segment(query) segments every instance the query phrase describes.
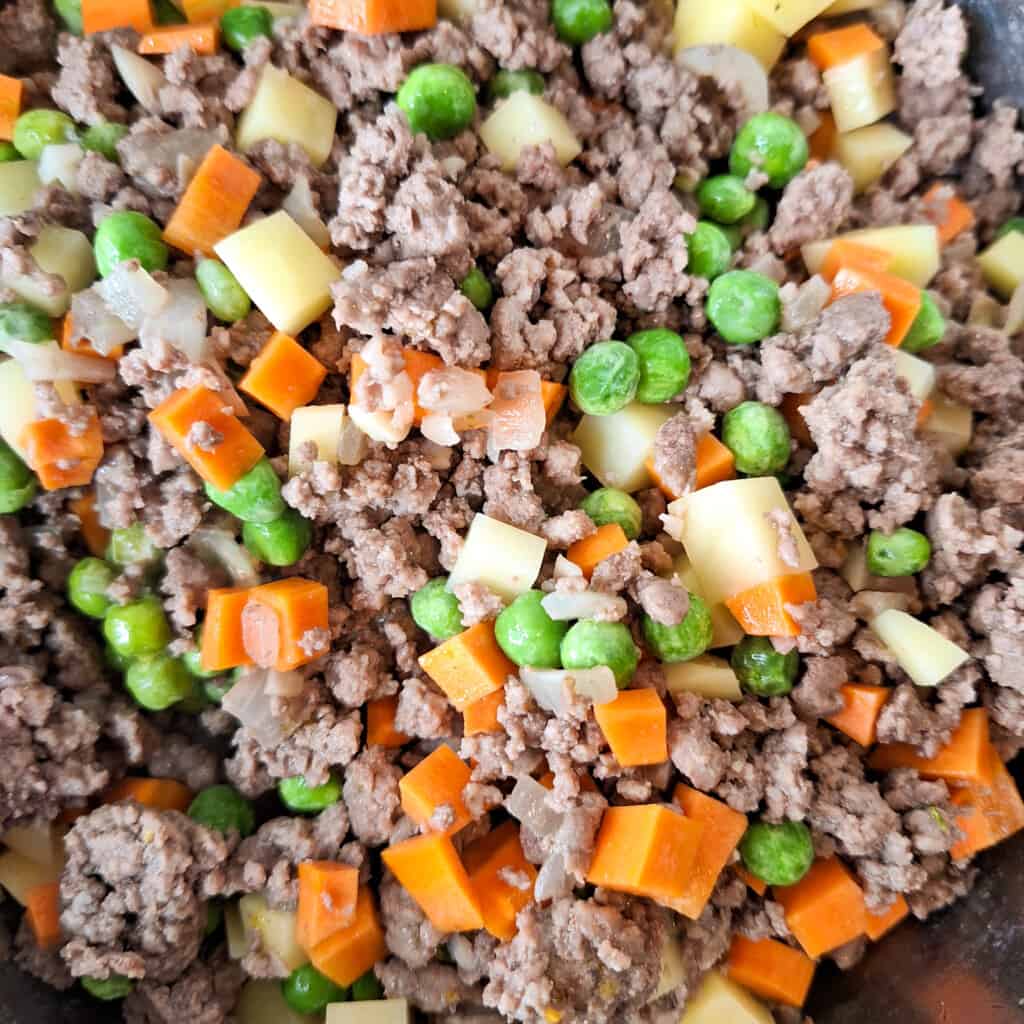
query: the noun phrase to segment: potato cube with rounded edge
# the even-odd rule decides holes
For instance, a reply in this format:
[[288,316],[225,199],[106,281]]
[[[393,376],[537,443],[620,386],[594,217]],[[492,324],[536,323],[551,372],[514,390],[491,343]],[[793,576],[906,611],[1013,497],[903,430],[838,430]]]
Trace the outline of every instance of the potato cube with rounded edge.
[[696,992],[689,1001],[680,1020],[680,1024],[773,1024],[773,1015],[764,1005],[745,989],[716,971],[712,971],[705,975]]
[[523,91],[515,93],[500,103],[480,127],[479,134],[489,152],[499,157],[504,171],[514,171],[521,152],[524,148],[549,142],[553,145],[559,163],[565,166],[572,162],[583,149],[565,117],[557,109],[537,95]]
[[887,123],[881,122],[837,135],[835,146],[836,158],[852,176],[856,193],[861,193],[881,178],[885,173],[913,143],[912,137]]
[[[24,462],[28,457],[20,441],[26,426],[41,418],[37,403],[33,382],[28,379],[20,363],[14,360],[9,360],[0,364],[0,435]],[[75,384],[71,381],[56,381],[53,385],[65,404],[81,405],[81,397]]]
[[921,426],[922,432],[930,435],[938,441],[940,445],[954,457],[963,453],[969,447],[973,433],[973,413],[969,407],[945,398],[941,393],[937,393],[932,399],[933,406],[930,414]]
[[787,36],[791,36],[821,13],[829,4],[830,0],[747,0],[751,7],[780,32]]
[[[893,259],[887,272],[903,278],[920,287],[925,288],[940,267],[940,247],[937,229],[931,224],[913,224],[854,230],[836,237],[855,241],[866,246],[887,251]],[[817,274],[835,238],[809,243],[801,248],[802,256],[809,272]]]
[[544,539],[478,512],[471,523],[461,552],[450,574],[448,585],[449,589],[460,583],[479,582],[509,601],[532,587],[540,571],[547,545]]
[[694,693],[709,699],[720,699],[732,701],[741,701],[743,696],[737,676],[727,660],[711,655],[705,654],[686,662],[662,665],[667,691],[671,694],[682,692]]
[[823,73],[822,78],[829,95],[831,109],[838,131],[844,133],[870,125],[882,119],[896,108],[895,82],[888,47],[873,50],[855,59],[830,68]]
[[573,436],[572,441],[581,448],[583,465],[604,485],[632,492],[651,486],[652,482],[645,463],[651,452],[658,429],[674,414],[670,406],[648,405],[634,402],[615,413],[605,416],[584,415]]
[[242,897],[238,904],[243,928],[248,939],[248,948],[261,948],[274,956],[290,971],[309,962],[309,957],[295,940],[295,912],[271,909],[262,893],[254,893]]
[[290,1007],[283,996],[281,980],[277,979],[250,979],[243,987],[232,1015],[237,1024],[319,1024],[321,1019],[317,1016],[301,1014]]
[[387,999],[344,1003],[335,1003],[328,1006],[325,1024],[408,1024],[410,1017],[409,1003],[404,999]]
[[970,658],[969,654],[929,625],[898,609],[887,609],[870,622],[871,629],[915,684],[921,686],[936,686]]
[[987,282],[1003,299],[1010,299],[1017,287],[1024,279],[1024,234],[1017,231],[1009,231],[977,256],[977,261]]
[[712,649],[734,645],[744,638],[744,632],[723,601],[710,603],[702,592],[700,581],[688,558],[684,552],[675,558],[674,571],[688,591],[701,597],[708,605],[713,631],[711,645]]
[[305,463],[300,456],[300,450],[304,444],[312,443],[316,448],[315,460],[337,465],[339,445],[346,415],[345,404],[320,405],[296,408],[290,417],[289,454],[289,477],[300,473]]
[[934,366],[925,360],[898,349],[893,349],[896,374],[904,379],[907,383],[913,396],[922,403],[930,398],[935,390],[936,382],[936,371]]
[[41,185],[36,162],[27,160],[17,160],[0,164],[0,217],[18,216],[32,207],[35,196]]
[[680,0],[676,9],[673,31],[673,46],[675,54],[692,46],[730,45],[751,54],[768,70],[775,64],[785,47],[786,37],[748,4],[747,0],[718,0],[712,4],[705,0]]

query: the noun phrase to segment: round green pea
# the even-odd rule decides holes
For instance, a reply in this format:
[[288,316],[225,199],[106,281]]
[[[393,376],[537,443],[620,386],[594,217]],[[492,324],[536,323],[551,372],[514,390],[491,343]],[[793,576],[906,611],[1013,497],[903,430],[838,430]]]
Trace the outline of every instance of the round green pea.
[[1000,239],[1010,232],[1014,231],[1024,233],[1024,217],[1016,216],[1008,219],[997,231],[995,235],[996,240]]
[[112,162],[117,162],[118,158],[117,145],[129,131],[126,125],[110,122],[101,122],[89,127],[82,137],[82,144],[85,149],[97,152]]
[[244,837],[249,835],[255,830],[255,816],[252,804],[232,787],[224,784],[208,786],[197,794],[187,809],[188,816],[197,822],[211,829],[227,834],[233,831]]
[[332,773],[328,781],[320,785],[312,787],[307,786],[303,776],[296,776],[280,780],[278,784],[278,792],[283,803],[291,810],[297,813],[318,813],[338,802],[341,797],[341,781]]
[[605,666],[612,670],[619,689],[624,689],[632,678],[639,660],[639,653],[628,627],[622,622],[601,622],[593,620],[580,620],[571,627],[562,639],[560,652],[562,664],[565,669],[582,669]]
[[250,43],[258,37],[273,37],[273,19],[269,10],[262,6],[239,6],[225,12],[220,19],[221,30],[225,45],[236,53],[243,53]]
[[123,675],[126,671],[132,660],[120,654],[108,643],[104,645],[104,658],[105,662],[112,670]]
[[269,523],[245,522],[243,526],[243,543],[254,557],[270,565],[281,567],[293,565],[300,560],[307,550],[312,540],[312,524],[295,510],[289,508],[281,517]]
[[778,326],[781,314],[778,283],[764,275],[749,270],[732,270],[715,279],[710,286],[705,307],[709,319],[721,337],[727,342],[734,344],[753,344],[774,333]]
[[130,979],[118,974],[112,974],[106,979],[87,977],[81,979],[82,987],[94,998],[104,1001],[112,1001],[121,999],[127,996],[134,988],[134,982]]
[[746,401],[730,410],[723,419],[722,442],[734,453],[736,469],[749,476],[768,476],[784,470],[789,461],[791,446],[790,430],[784,417],[778,410],[762,402]]
[[538,72],[532,69],[508,70],[498,70],[487,86],[487,98],[492,103],[500,99],[504,99],[517,92],[528,92],[535,95],[540,95],[544,93],[546,86],[544,77]]
[[211,671],[203,668],[201,662],[202,634],[202,627],[200,627],[196,635],[194,647],[181,656],[183,662],[190,673],[194,678],[202,680],[213,679],[220,674],[217,670]]
[[770,885],[783,886],[795,884],[808,872],[814,860],[814,852],[812,836],[807,826],[799,822],[788,822],[777,824],[759,822],[749,826],[740,844],[739,849],[745,868]]
[[0,350],[4,350],[4,343],[9,340],[37,343],[54,339],[54,332],[51,319],[45,312],[23,301],[0,303]]
[[0,141],[0,163],[17,162],[23,159],[21,155],[12,142],[6,141]]
[[471,126],[476,112],[476,99],[473,84],[463,71],[454,65],[438,63],[420,65],[411,72],[397,94],[396,102],[405,113],[414,134],[423,133],[436,142],[451,138]]
[[68,599],[75,608],[89,617],[102,620],[113,604],[107,595],[107,590],[115,577],[114,570],[103,560],[93,557],[87,557],[79,561],[69,574],[67,584]]
[[909,353],[918,353],[928,349],[939,343],[944,337],[946,329],[946,321],[934,300],[927,291],[922,290],[920,309],[899,347]]
[[[218,320],[229,323],[234,323],[243,319],[248,315],[252,307],[251,300],[227,266],[217,259],[204,259],[199,262],[195,273],[197,284],[210,311]],[[247,8],[235,8],[241,10]]]
[[0,514],[11,514],[17,512],[31,502],[37,493],[38,486],[36,477],[16,453],[4,440],[0,439]]
[[107,560],[120,567],[125,567],[134,565],[152,567],[157,565],[163,557],[163,551],[151,539],[141,522],[128,527],[112,530],[105,555]]
[[571,397],[581,411],[591,415],[609,415],[621,409],[635,398],[640,381],[640,361],[635,350],[624,342],[612,340],[595,343],[585,350],[572,366],[569,383]]
[[111,213],[99,224],[94,237],[94,249],[98,271],[104,278],[114,271],[121,262],[135,259],[148,272],[164,270],[168,264],[169,249],[162,239],[161,228],[150,218],[135,211],[124,210]]
[[611,28],[614,20],[613,10],[609,0],[552,0],[551,9],[552,20],[560,38],[571,45],[580,45]]
[[809,156],[808,141],[798,124],[790,118],[771,111],[753,115],[743,126],[738,133],[731,149],[729,165],[732,174],[744,179],[752,170],[764,172],[772,188],[781,189],[805,167]]
[[900,527],[890,534],[875,530],[869,536],[866,548],[866,560],[868,571],[874,575],[884,577],[903,577],[912,575],[921,571],[928,565],[931,555],[931,545],[927,536],[920,532],[906,527]]
[[766,230],[770,221],[770,208],[767,201],[762,196],[757,196],[752,210],[736,225],[744,235]]
[[270,523],[282,517],[288,508],[281,495],[281,482],[269,460],[264,456],[228,490],[220,490],[208,482],[204,485],[207,497],[214,503],[245,522],[260,523]]
[[383,989],[372,968],[353,983],[351,987],[351,993],[353,1001],[365,1001],[380,1000],[383,996]]
[[60,111],[45,109],[37,109],[28,111],[20,115],[15,122],[13,132],[13,143],[23,158],[30,160],[38,160],[47,145],[77,141],[77,132],[74,121],[67,115]]
[[627,339],[627,343],[637,354],[640,376],[635,395],[637,401],[647,404],[659,404],[669,401],[684,390],[688,384],[691,370],[691,358],[682,337],[673,331],[663,328],[655,328],[635,333]]
[[648,615],[643,616],[642,626],[645,642],[661,662],[672,663],[688,661],[705,652],[711,644],[713,631],[710,612],[705,602],[697,595],[690,593],[688,611],[682,622],[674,626],[668,626],[657,622]]
[[706,217],[724,224],[734,224],[752,211],[755,205],[756,197],[754,193],[747,189],[742,178],[732,175],[722,174],[705,179],[697,189],[696,197],[701,213]]
[[320,1014],[329,1004],[347,1001],[349,997],[349,992],[332,981],[310,964],[306,964],[296,969],[281,983],[282,993],[289,1007],[298,1013],[305,1014]]
[[709,221],[701,220],[697,225],[693,233],[687,236],[688,256],[687,268],[692,274],[712,280],[728,270],[731,262],[733,247],[726,233],[722,227]]
[[194,694],[195,682],[180,659],[163,653],[136,658],[130,663],[125,673],[125,687],[138,704],[146,710],[159,711],[185,701]]
[[67,30],[73,34],[81,36],[83,32],[83,26],[81,10],[81,0],[54,0],[54,9],[63,22]]
[[[125,605],[111,607],[104,618],[103,633],[110,646],[122,657],[132,659],[161,652],[171,640],[171,633],[162,604],[154,595],[148,595],[136,601]],[[181,664],[181,670],[187,678],[187,670]],[[185,689],[187,694],[191,687],[190,681]]]
[[799,669],[799,656],[795,650],[782,654],[776,650],[767,637],[746,637],[732,650],[731,665],[741,686],[745,691],[758,696],[771,697],[785,695],[791,691]]
[[508,657],[517,665],[541,668],[557,668],[561,666],[560,645],[569,628],[567,622],[553,620],[540,604],[545,595],[540,590],[530,590],[520,595],[499,614],[495,622],[495,636],[499,645]]
[[410,611],[415,624],[437,640],[446,640],[464,631],[461,609],[457,597],[447,589],[448,577],[438,577],[431,580],[416,592],[410,600]]
[[716,225],[727,239],[733,252],[737,251],[742,247],[744,239],[743,231],[740,224],[727,225],[719,224]]
[[581,508],[598,527],[615,523],[620,526],[628,539],[635,540],[641,532],[643,516],[641,507],[631,495],[623,491],[613,488],[604,487],[588,494],[581,504]]
[[485,311],[493,304],[493,287],[488,279],[478,267],[474,267],[461,282],[460,290],[478,310]]

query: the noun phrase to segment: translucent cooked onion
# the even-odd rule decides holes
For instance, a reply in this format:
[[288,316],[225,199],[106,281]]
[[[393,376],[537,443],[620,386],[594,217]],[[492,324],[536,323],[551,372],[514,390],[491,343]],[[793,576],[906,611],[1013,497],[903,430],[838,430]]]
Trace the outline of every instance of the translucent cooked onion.
[[259,602],[249,600],[241,614],[243,646],[246,653],[259,667],[268,668],[276,663],[280,650],[280,624],[278,616],[274,610]]
[[368,449],[367,437],[347,415],[342,420],[338,443],[337,456],[339,465],[357,466],[364,458]]
[[566,671],[558,669],[545,669],[522,667],[519,673],[520,680],[528,689],[536,702],[542,709],[559,716],[565,713],[568,703],[567,698],[572,695],[566,693]]
[[421,431],[424,437],[436,444],[446,447],[453,447],[459,443],[460,438],[454,427],[451,415],[433,414],[424,415],[421,425]]
[[429,411],[455,417],[468,415],[480,411],[492,401],[492,395],[480,374],[454,367],[446,367],[425,373],[418,384],[417,399],[420,406]]
[[600,619],[606,621],[616,621],[624,617],[627,609],[625,601],[620,597],[614,595],[592,591],[568,592],[556,590],[543,598],[540,603],[549,616],[556,621],[566,621],[580,619]]
[[296,671],[281,672],[273,669],[267,671],[266,688],[266,693],[271,696],[288,697],[296,697],[303,693],[306,688],[306,679],[302,674]]
[[110,45],[110,51],[117,71],[128,90],[147,111],[153,114],[161,114],[162,107],[159,97],[161,89],[169,83],[158,66],[149,62],[144,58],[119,45]]
[[736,86],[743,97],[748,116],[765,111],[769,108],[769,89],[768,76],[759,61],[749,53],[736,47],[724,44],[688,47],[676,54],[676,60],[696,74],[711,77],[726,91]]
[[170,294],[168,290],[156,282],[146,270],[134,259],[118,264],[108,276],[94,286],[112,313],[133,330],[139,331],[146,319],[156,316],[169,302]]
[[223,567],[230,577],[234,585],[244,587],[256,586],[260,581],[255,561],[248,549],[238,542],[232,531],[213,527],[200,527],[191,534],[187,543],[202,560],[212,562]]
[[78,169],[85,152],[78,143],[49,144],[43,148],[39,158],[38,171],[40,181],[44,184],[57,183],[70,193],[78,194]]
[[794,298],[790,301],[783,299],[781,329],[786,332],[793,332],[808,326],[814,322],[828,303],[831,296],[831,287],[821,276],[815,275],[797,288]]
[[153,315],[147,316],[141,325],[140,338],[143,342],[160,339],[183,353],[193,363],[201,363],[208,358],[207,325],[207,306],[195,281],[191,279],[172,279],[165,285],[169,300]]
[[546,415],[541,390],[541,379],[538,371],[528,370],[500,374],[494,393],[494,398],[487,411],[491,415],[488,430],[488,454],[494,462],[503,450],[530,451],[539,445],[546,427]]
[[75,293],[72,299],[71,309],[72,325],[72,341],[87,340],[95,351],[104,355],[108,354],[116,348],[136,339],[137,331],[128,326],[110,310],[103,298],[94,287]]
[[275,702],[280,700],[267,691],[267,671],[260,669],[252,669],[247,671],[235,682],[224,696],[221,706],[240,721],[249,733],[264,747],[273,747],[288,737],[300,725],[298,721],[274,713]]
[[557,579],[568,578],[582,578],[584,574],[581,567],[560,554],[556,558],[553,570],[553,578]]
[[593,668],[580,670],[571,670],[569,674],[574,688],[577,695],[589,698],[595,704],[602,704],[609,703],[615,700],[618,694],[618,689],[613,671],[608,666],[598,666]]
[[305,174],[300,174],[296,179],[294,186],[282,203],[282,207],[320,248],[327,248],[330,243],[330,234],[317,210],[308,178]]
[[567,895],[573,890],[573,880],[567,871],[564,854],[556,850],[548,856],[539,870],[534,886],[533,894],[536,901],[543,901]]
[[563,815],[549,806],[547,799],[549,791],[529,775],[519,775],[511,793],[505,798],[504,805],[508,813],[539,837],[552,836],[559,828],[563,819]]
[[104,383],[113,380],[116,375],[116,366],[112,361],[64,352],[56,342],[33,343],[10,339],[4,342],[3,347],[21,366],[30,381],[74,381],[85,384]]

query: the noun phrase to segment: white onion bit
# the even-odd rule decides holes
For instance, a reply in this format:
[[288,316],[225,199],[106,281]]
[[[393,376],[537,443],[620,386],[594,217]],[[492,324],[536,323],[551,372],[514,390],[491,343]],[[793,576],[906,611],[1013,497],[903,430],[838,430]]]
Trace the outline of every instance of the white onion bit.
[[130,260],[119,263],[108,276],[94,286],[107,305],[110,311],[133,330],[138,331],[146,319],[154,316],[166,306],[170,298],[169,291],[156,282],[137,260]]
[[454,417],[465,416],[479,411],[491,402],[492,395],[479,374],[455,367],[445,367],[440,369],[428,371],[420,380],[417,392],[418,403],[426,410]]
[[107,355],[119,346],[126,344],[137,337],[137,331],[128,326],[110,310],[100,293],[93,287],[74,294],[71,306],[72,328],[71,341],[76,342],[82,340],[88,341],[96,352],[102,355]]
[[548,790],[529,775],[520,775],[512,792],[505,798],[504,805],[509,814],[516,818],[519,822],[540,837],[551,836],[557,831],[564,817],[547,803]]
[[67,380],[90,384],[110,382],[116,375],[116,365],[111,361],[66,352],[55,342],[32,343],[11,339],[3,343],[4,350],[17,360],[30,381],[58,381]]
[[581,567],[560,554],[556,558],[553,570],[553,578],[557,579],[568,578],[582,578],[584,574]]
[[173,279],[166,285],[168,301],[155,313],[146,317],[141,325],[140,340],[144,343],[154,340],[162,340],[181,352],[193,363],[202,363],[208,358],[207,329],[207,306],[195,281],[191,279]]
[[581,619],[596,619],[600,621],[620,621],[628,611],[625,601],[619,596],[593,591],[569,592],[555,590],[541,599],[541,606],[554,621],[567,621]]
[[275,714],[275,697],[267,692],[267,674],[266,670],[252,669],[245,672],[232,686],[222,700],[222,708],[235,716],[252,736],[264,747],[272,747],[282,742],[301,724],[298,720]]
[[233,531],[212,527],[200,527],[191,534],[187,543],[202,560],[212,562],[224,568],[236,586],[249,587],[259,584],[259,576],[254,559],[248,549],[238,542]]
[[434,413],[424,416],[421,423],[421,431],[424,437],[433,442],[444,447],[453,447],[460,442],[459,434],[455,431],[453,421],[450,415],[438,414]]
[[141,105],[150,113],[159,115],[162,111],[162,105],[159,98],[161,89],[168,85],[168,81],[158,66],[149,62],[144,58],[119,45],[111,45],[110,50],[114,63],[121,78],[127,88]]

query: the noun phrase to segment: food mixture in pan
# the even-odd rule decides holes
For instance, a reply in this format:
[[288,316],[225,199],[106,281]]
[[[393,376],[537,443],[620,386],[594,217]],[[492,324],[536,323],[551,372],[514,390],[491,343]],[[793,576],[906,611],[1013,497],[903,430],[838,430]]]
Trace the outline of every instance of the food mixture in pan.
[[130,1024],[764,1024],[798,1021],[818,965],[850,966],[908,914],[922,919],[971,891],[978,854],[1024,827],[1024,806],[1006,764],[1024,743],[1024,218],[1018,214],[1024,142],[1016,110],[974,86],[961,67],[970,42],[962,13],[935,0],[482,0],[315,0],[304,5],[198,0],[9,0],[0,16],[0,650],[0,957]]

